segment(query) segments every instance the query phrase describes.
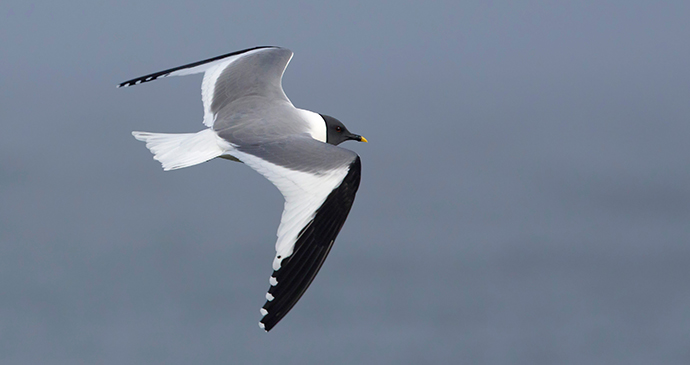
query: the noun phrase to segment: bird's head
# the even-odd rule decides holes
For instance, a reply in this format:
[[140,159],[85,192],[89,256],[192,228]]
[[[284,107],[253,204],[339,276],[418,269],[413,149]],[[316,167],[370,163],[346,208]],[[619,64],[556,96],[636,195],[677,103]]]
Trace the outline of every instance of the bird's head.
[[320,114],[324,120],[326,125],[327,133],[327,137],[326,142],[333,145],[337,145],[345,141],[349,140],[353,140],[363,142],[369,142],[363,136],[351,133],[343,124],[343,123],[338,120],[337,119],[327,115]]

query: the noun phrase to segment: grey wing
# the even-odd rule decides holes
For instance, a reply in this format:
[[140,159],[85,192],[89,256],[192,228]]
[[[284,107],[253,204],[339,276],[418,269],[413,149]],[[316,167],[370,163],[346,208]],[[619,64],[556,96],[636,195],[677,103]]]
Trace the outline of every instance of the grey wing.
[[359,157],[352,151],[317,141],[307,136],[293,136],[274,142],[256,146],[240,147],[235,156],[270,180],[281,192],[285,199],[285,205],[277,235],[276,252],[267,300],[261,311],[264,317],[259,324],[268,331],[289,312],[309,286],[320,269],[348,215],[360,183],[361,163]]
[[211,111],[216,114],[225,107],[242,98],[251,96],[264,98],[271,101],[289,101],[282,88],[282,76],[293,54],[290,50],[282,48],[268,48],[249,53],[230,63],[219,72],[217,78],[213,79],[214,88],[211,103]]
[[284,48],[268,46],[263,46],[238,51],[147,75],[123,82],[117,87],[127,87],[169,76],[181,76],[200,73],[204,73],[202,84],[202,99],[204,107],[204,124],[212,128],[219,111],[235,101],[248,96],[261,96],[265,101],[276,102],[292,105],[282,89],[282,76],[284,71],[293,55],[292,51]]

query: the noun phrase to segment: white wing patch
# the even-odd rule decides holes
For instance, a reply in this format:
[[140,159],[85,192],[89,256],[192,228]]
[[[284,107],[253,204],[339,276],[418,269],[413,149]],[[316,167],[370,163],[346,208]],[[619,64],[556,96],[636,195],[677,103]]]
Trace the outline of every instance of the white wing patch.
[[339,186],[349,171],[349,165],[316,174],[292,170],[273,164],[253,155],[237,151],[228,151],[234,156],[264,176],[276,186],[285,198],[285,204],[277,234],[278,238],[276,244],[276,256],[273,262],[273,270],[279,270],[283,259],[289,257],[292,253],[299,234],[313,219],[316,211],[324,202],[330,193]]
[[203,124],[209,127],[212,127],[215,121],[215,115],[211,109],[216,82],[225,68],[238,58],[231,58],[231,59],[210,68],[204,73],[204,75],[201,87],[202,98],[204,110],[204,115]]

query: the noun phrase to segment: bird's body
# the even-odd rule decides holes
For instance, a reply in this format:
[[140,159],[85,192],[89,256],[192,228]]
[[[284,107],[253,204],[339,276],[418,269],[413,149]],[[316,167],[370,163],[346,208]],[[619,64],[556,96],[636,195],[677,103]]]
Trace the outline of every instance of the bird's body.
[[277,47],[256,47],[152,74],[121,83],[119,87],[130,86],[162,77],[204,73],[202,84],[202,98],[204,106],[204,123],[208,128],[196,133],[184,134],[172,134],[133,132],[134,137],[144,142],[165,170],[173,170],[198,164],[219,157],[242,162],[263,175],[279,189],[285,198],[285,205],[277,235],[276,252],[267,300],[261,311],[263,317],[259,325],[267,331],[283,318],[299,299],[315,277],[329,252],[349,212],[359,185],[361,165],[359,157],[354,152],[335,146],[346,140],[367,141],[363,137],[352,134],[337,119],[294,107],[283,91],[281,82],[283,73],[292,56],[292,51]]

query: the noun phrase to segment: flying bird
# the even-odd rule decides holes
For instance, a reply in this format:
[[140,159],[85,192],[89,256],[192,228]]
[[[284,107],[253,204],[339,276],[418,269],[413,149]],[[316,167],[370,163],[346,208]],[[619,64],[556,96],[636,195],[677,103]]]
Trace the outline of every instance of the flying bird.
[[218,157],[244,163],[261,174],[277,187],[286,200],[277,233],[276,250],[265,303],[260,310],[262,317],[258,325],[268,332],[292,309],[317,275],[348,215],[360,183],[361,161],[355,152],[336,146],[347,140],[367,142],[364,137],[351,133],[337,118],[294,107],[282,89],[282,76],[293,55],[289,49],[271,46],[261,46],[227,54],[158,72],[120,83],[117,87],[127,87],[169,76],[179,76],[204,73],[201,88],[204,113],[203,122],[207,128],[196,133],[176,134],[142,132],[134,131],[133,136],[144,143],[166,171],[192,166]]

